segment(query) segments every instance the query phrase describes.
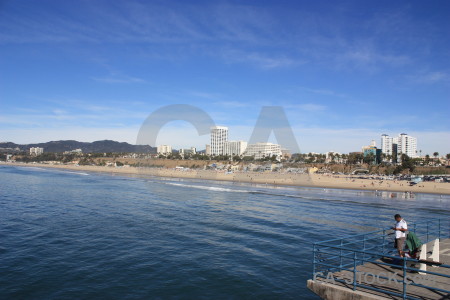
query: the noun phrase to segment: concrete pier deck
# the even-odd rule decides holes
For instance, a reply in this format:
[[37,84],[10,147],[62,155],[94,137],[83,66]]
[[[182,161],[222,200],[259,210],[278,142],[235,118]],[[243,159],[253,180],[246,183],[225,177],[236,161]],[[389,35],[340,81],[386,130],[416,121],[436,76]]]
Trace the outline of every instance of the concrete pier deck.
[[[307,284],[308,288],[323,299],[336,300],[353,299],[351,300],[380,299],[403,299],[403,297],[392,295],[379,291],[371,290],[370,288],[376,288],[389,292],[403,294],[403,278],[402,261],[399,261],[399,267],[381,265],[374,263],[367,263],[357,266],[356,270],[362,275],[357,278],[357,283],[361,283],[369,287],[365,288],[360,286],[354,291],[352,282],[354,274],[353,271],[341,271],[328,274],[327,278],[318,278],[308,280]],[[431,274],[420,274],[416,272],[408,271],[406,276],[407,280],[407,299],[450,299],[450,294],[430,289],[429,287],[447,290],[450,290],[450,278]],[[439,243],[439,262],[450,266],[450,239],[441,239]],[[450,275],[450,268],[427,265],[427,271]],[[391,264],[396,263],[391,259],[380,258],[379,262],[385,262]],[[411,285],[412,282],[425,285],[428,287],[423,287]],[[347,282],[339,282],[334,279],[343,279]]]

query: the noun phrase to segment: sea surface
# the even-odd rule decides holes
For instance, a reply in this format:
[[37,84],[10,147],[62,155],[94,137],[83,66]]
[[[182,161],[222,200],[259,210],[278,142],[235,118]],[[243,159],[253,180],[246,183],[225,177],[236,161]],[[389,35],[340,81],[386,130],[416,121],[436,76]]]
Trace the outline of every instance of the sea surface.
[[398,193],[238,184],[208,181],[134,177],[29,167],[0,166],[0,299],[286,299],[319,299],[306,288],[306,280],[312,277],[312,243],[336,237],[392,226],[394,213],[400,213],[408,221],[422,221],[430,218],[450,218],[450,196],[418,194],[411,196]]

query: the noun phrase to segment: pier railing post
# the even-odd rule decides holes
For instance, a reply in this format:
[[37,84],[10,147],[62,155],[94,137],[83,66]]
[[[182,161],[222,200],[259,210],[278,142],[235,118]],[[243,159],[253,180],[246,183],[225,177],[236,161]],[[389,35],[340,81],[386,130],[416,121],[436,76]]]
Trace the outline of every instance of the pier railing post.
[[407,267],[407,263],[406,257],[403,257],[403,299],[407,299]]
[[438,237],[440,241],[441,238],[441,219],[438,219]]

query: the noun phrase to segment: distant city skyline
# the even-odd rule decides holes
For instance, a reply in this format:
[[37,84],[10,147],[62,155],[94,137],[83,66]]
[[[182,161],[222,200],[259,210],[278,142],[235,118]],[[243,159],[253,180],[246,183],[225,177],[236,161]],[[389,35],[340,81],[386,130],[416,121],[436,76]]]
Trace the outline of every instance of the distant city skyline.
[[[135,144],[139,128],[149,114],[163,106],[171,104],[189,104],[200,108],[209,114],[217,125],[227,126],[232,133],[229,140],[249,140],[262,106],[280,106],[284,108],[302,153],[335,151],[345,153],[359,150],[373,139],[379,144],[382,133],[394,136],[404,132],[418,139],[417,150],[422,150],[422,154],[450,153],[450,123],[448,119],[450,108],[450,60],[447,53],[450,48],[450,1],[426,2],[421,1],[375,2],[348,1],[344,3],[299,1],[252,1],[242,4],[235,1],[177,1],[165,2],[117,1],[113,3],[104,1],[71,2],[50,0],[43,2],[4,1],[0,5],[0,140],[23,144],[62,140],[94,141],[108,139]],[[201,151],[209,143],[210,135],[198,136],[193,126],[185,122],[175,121],[167,124],[159,134],[157,144],[169,144],[175,149],[195,147]],[[273,137],[268,142],[278,143]]]
[[[302,151],[299,153],[325,153],[329,152],[344,153],[356,152],[360,151],[362,145],[367,145],[369,140],[375,142],[377,148],[383,150],[383,153],[390,153],[383,149],[383,136],[385,135],[389,137],[389,135],[383,134],[379,134],[379,137],[369,138],[362,136],[359,145],[357,140],[354,141],[357,146],[349,151],[330,150],[329,148],[333,148],[339,149],[339,147],[335,147],[332,145],[328,144],[328,148],[323,148],[326,150],[320,151],[311,150],[307,151]],[[195,143],[179,145],[171,139],[172,134],[165,137],[166,143],[158,143],[152,146],[156,148],[163,147],[168,147],[172,150],[196,148],[199,151],[205,151],[207,146],[210,146],[211,142],[210,134],[203,136],[197,136],[198,139],[205,140],[206,144],[201,144],[195,145]],[[431,155],[435,152],[439,152],[440,156],[444,156],[450,152],[449,150],[444,151],[432,150],[428,152],[423,150],[428,147],[416,147],[417,156]],[[19,144],[25,144],[44,143],[57,140],[53,140],[36,142],[27,142],[19,143],[12,140],[10,141],[0,141],[0,143],[7,142],[11,142]],[[105,138],[101,138],[87,141],[85,140],[81,140],[65,138],[59,140],[76,140],[82,142],[90,142],[102,140],[106,140]],[[271,136],[268,142],[271,143],[279,144],[273,136]],[[390,138],[399,138],[400,134],[393,134]],[[242,140],[238,141],[234,140],[230,142],[243,142],[247,145],[247,142]],[[136,143],[133,141],[117,141],[120,142],[126,142],[132,144]],[[227,132],[229,128],[225,126],[217,126],[227,128]],[[419,140],[418,145],[422,144]],[[417,141],[416,137],[413,138]]]

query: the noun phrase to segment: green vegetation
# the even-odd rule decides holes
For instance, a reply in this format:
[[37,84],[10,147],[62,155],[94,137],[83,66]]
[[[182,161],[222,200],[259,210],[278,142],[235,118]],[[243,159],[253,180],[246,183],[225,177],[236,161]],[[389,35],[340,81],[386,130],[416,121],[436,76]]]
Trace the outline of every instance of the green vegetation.
[[348,157],[347,163],[352,165],[359,164],[363,161],[364,157],[363,158],[363,154],[358,152],[359,153],[350,153]]

